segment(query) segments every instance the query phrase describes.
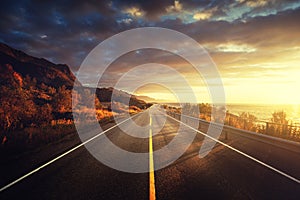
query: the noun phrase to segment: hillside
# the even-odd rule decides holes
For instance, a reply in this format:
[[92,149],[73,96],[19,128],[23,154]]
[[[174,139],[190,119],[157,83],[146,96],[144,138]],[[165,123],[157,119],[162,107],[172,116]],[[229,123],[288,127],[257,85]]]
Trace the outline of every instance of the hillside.
[[151,103],[160,102],[162,101],[151,97],[150,97],[142,95],[135,95],[135,97],[146,102]]
[[[84,104],[80,95],[91,95],[95,92],[95,88],[90,88],[84,87],[79,83],[74,84],[75,77],[68,66],[64,64],[55,64],[42,58],[37,58],[29,55],[21,51],[12,48],[5,44],[0,43],[0,126],[3,133],[26,127],[37,127],[50,124],[60,119],[72,121],[72,90],[74,85],[78,94],[78,103],[81,107],[80,113],[88,112],[89,114],[94,113],[89,106]],[[135,110],[143,109],[149,106],[146,102],[135,97],[123,91],[116,91],[117,97],[112,105],[109,104],[113,88],[97,88],[95,103],[97,109],[97,116],[100,119],[111,114],[111,105],[120,107],[119,112],[128,112],[131,108]],[[131,96],[130,107],[124,105],[124,100]]]
[[63,64],[55,64],[48,61],[46,59],[33,57],[21,51],[12,48],[0,42],[0,68],[1,72],[5,71],[9,68],[20,75],[23,79],[24,78],[29,75],[31,79],[35,79],[38,85],[45,84],[49,86],[57,88],[63,85],[70,89],[72,88],[74,83],[75,77],[72,73],[67,65]]

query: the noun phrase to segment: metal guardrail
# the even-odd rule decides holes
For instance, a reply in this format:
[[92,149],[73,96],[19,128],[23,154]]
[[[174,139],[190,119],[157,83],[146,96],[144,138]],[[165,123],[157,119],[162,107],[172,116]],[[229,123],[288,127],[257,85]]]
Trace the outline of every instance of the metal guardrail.
[[229,117],[225,122],[227,125],[235,127],[235,125],[237,125],[242,128],[240,129],[246,130],[250,130],[254,132],[257,132],[269,135],[272,135],[276,137],[280,137],[285,139],[289,139],[294,140],[292,139],[300,140],[300,125],[292,124],[285,124],[266,121],[257,120],[249,121],[246,119],[237,116],[235,117]]
[[[201,128],[208,127],[210,123],[214,124],[212,125],[223,127],[222,135],[223,133],[225,138],[225,139],[229,139],[229,135],[232,134],[238,135],[242,137],[248,138],[254,140],[272,145],[291,151],[293,151],[297,153],[300,153],[300,143],[298,142],[292,141],[285,139],[268,135],[263,134],[241,129],[234,127],[217,123],[215,122],[210,122],[202,119],[182,114],[174,113],[175,112],[166,111],[167,114],[179,120],[183,117],[190,119],[199,121],[199,128]],[[184,121],[188,119],[184,119],[183,118],[183,123]]]

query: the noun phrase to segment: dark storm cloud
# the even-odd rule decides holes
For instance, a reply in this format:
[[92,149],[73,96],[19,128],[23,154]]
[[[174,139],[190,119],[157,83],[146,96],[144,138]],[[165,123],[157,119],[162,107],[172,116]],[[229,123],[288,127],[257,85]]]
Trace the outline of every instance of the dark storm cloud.
[[[51,58],[57,62],[68,62],[72,65],[78,65],[82,59],[85,55],[83,52],[81,56],[78,52],[89,50],[104,38],[112,32],[118,31],[118,26],[114,20],[113,16],[115,11],[111,8],[108,1],[91,1],[87,2],[73,1],[65,1],[62,3],[58,3],[34,1],[2,1],[0,12],[1,21],[0,24],[0,31],[1,41],[20,49],[37,56]],[[78,60],[78,53],[81,58]],[[72,57],[76,54],[76,58]]]
[[[242,15],[247,19],[246,22],[237,20],[233,22],[226,20],[230,7],[236,8],[238,11],[240,6],[247,5],[242,1],[238,2],[234,0],[220,1],[179,1],[180,9],[174,9],[168,12],[168,8],[175,6],[175,1],[171,0],[163,1],[159,0],[151,1],[139,1],[135,0],[123,1],[119,0],[113,1],[106,0],[98,1],[63,1],[54,3],[53,1],[34,1],[25,0],[21,1],[1,1],[0,12],[0,41],[29,53],[35,56],[48,58],[55,62],[66,63],[74,67],[78,67],[90,50],[106,38],[122,31],[137,27],[150,26],[157,26],[174,29],[182,32],[192,37],[201,43],[209,43],[214,44],[223,43],[227,41],[237,41],[245,43],[250,43],[256,46],[267,46],[269,41],[267,39],[272,36],[271,44],[279,41],[281,37],[289,38],[288,43],[298,43],[296,35],[299,34],[299,26],[297,22],[299,18],[299,10],[291,10],[284,11],[288,5],[292,5],[295,1],[279,1],[276,3],[269,2],[262,6],[254,7]],[[191,20],[194,12],[212,9],[216,8],[211,19],[185,22],[181,15],[190,15]],[[132,16],[125,11],[129,8],[138,8],[143,12],[143,16]],[[277,14],[272,15],[266,12],[266,16],[255,17],[255,14],[262,13],[271,8],[281,10],[283,10]],[[215,21],[216,17],[224,16],[223,20]],[[162,16],[167,18],[162,20]]]
[[231,42],[236,42],[247,43],[261,47],[273,45],[272,46],[287,44],[287,46],[292,43],[299,45],[299,37],[296,36],[300,34],[300,25],[296,19],[300,19],[300,8],[281,12],[276,15],[272,15],[264,17],[258,17],[250,19],[245,22],[241,21],[233,23],[225,21],[200,21],[188,24],[184,24],[179,20],[170,20],[158,23],[156,25],[163,27],[169,27],[184,33],[194,38],[201,44],[211,43],[216,44]]

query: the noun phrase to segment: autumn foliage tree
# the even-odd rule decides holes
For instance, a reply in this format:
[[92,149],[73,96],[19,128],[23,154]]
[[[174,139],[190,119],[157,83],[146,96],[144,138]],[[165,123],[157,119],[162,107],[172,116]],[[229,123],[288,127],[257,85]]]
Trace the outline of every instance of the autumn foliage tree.
[[55,112],[63,113],[67,112],[71,112],[72,110],[72,97],[71,90],[68,90],[64,84],[63,86],[59,87],[56,93],[54,93],[53,98],[53,107],[55,110]]

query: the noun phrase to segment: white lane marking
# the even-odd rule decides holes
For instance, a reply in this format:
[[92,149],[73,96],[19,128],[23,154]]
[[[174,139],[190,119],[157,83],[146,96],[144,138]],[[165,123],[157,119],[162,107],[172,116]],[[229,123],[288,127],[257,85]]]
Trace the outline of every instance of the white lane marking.
[[[204,133],[182,122],[168,115],[165,115],[168,117],[180,123],[181,123],[189,128],[190,128],[195,131],[207,137],[224,146],[246,157],[268,168],[274,171],[299,184],[300,184],[300,180],[278,169],[255,158],[233,147],[227,144]],[[159,112],[163,113],[160,111],[159,111]]]
[[[24,175],[12,182],[4,186],[0,189],[0,193],[1,192],[12,186],[17,183],[33,174],[51,164],[63,157],[69,154],[79,148],[90,142],[95,139],[107,132],[120,125],[121,124],[125,123],[127,121],[133,117],[131,117],[124,120],[118,124],[115,125],[96,135],[82,143],[76,146],[55,158],[37,168],[28,173]],[[144,112],[140,112],[139,114],[132,116],[134,117]]]

